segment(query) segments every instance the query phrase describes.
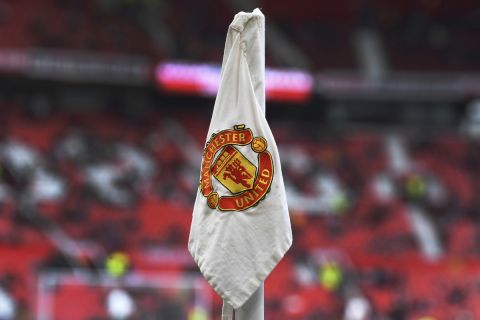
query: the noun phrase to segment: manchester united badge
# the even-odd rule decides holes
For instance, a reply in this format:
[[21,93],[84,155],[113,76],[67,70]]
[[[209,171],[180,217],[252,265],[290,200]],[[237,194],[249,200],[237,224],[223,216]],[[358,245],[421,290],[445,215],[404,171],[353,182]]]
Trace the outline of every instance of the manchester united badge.
[[[225,211],[241,211],[256,205],[263,200],[269,191],[273,179],[274,169],[272,157],[268,150],[268,144],[265,138],[253,135],[252,131],[244,125],[235,125],[233,129],[224,130],[214,134],[206,144],[203,154],[200,184],[200,190],[203,196],[207,198],[207,203],[210,208]],[[248,159],[245,155],[245,149],[249,145],[256,155],[256,159]],[[212,178],[216,179],[224,188],[214,189]]]

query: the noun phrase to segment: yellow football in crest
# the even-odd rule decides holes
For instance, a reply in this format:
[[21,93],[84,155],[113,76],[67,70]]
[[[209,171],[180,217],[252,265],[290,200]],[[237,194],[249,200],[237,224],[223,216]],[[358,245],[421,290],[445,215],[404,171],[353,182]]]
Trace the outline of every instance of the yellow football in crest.
[[265,138],[261,137],[257,137],[252,140],[251,145],[252,150],[256,152],[256,153],[260,153],[266,150],[267,146],[267,142]]
[[215,209],[218,203],[219,198],[217,193],[215,192],[214,192],[210,194],[207,199],[207,203],[210,208]]

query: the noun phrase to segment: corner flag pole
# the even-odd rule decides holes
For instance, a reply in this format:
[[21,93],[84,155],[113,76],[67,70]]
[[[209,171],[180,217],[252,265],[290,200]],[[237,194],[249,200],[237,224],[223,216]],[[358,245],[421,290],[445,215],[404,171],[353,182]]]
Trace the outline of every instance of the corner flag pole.
[[247,301],[243,306],[235,311],[235,320],[264,320],[264,284],[262,283],[259,288]]
[[[257,85],[255,89],[255,96],[264,115],[266,111],[265,92],[265,18],[259,20],[259,32],[260,38],[257,40],[259,45],[257,48],[258,52],[254,53],[258,59],[249,59],[254,67],[251,71],[255,73],[252,75],[256,78],[262,80]],[[264,283],[262,283],[255,293],[250,297],[244,305],[235,311],[235,320],[264,320]],[[264,16],[257,8],[253,11]],[[251,58],[252,52],[248,52]]]
[[[261,80],[255,85],[255,95],[262,112],[264,115],[266,110],[265,93],[265,22],[264,18],[259,20],[259,25],[258,25],[260,37],[257,39],[258,43],[258,47],[256,47],[257,52],[247,52],[248,61],[254,66],[251,70],[255,79]],[[262,283],[257,290],[247,301],[243,306],[235,310],[235,320],[264,320],[264,283]],[[257,8],[253,12],[264,16]]]
[[258,8],[249,13],[243,12],[237,13],[229,27],[226,37],[219,88],[215,102],[202,160],[200,184],[193,210],[188,248],[200,270],[209,283],[223,299],[222,320],[256,320],[264,320],[264,281],[291,246],[293,240],[278,148],[265,116],[265,17]]

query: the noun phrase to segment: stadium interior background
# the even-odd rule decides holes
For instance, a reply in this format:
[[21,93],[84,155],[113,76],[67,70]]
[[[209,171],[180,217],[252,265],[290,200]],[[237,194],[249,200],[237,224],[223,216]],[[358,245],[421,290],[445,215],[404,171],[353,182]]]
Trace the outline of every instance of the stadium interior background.
[[279,146],[294,235],[294,246],[266,281],[266,319],[421,320],[480,320],[480,4],[473,0],[371,0],[320,1],[248,0],[198,1],[176,0],[0,0],[0,319],[56,319],[65,320],[140,319],[195,320],[220,319],[221,300],[205,283],[186,249],[202,151],[214,102],[227,27],[236,12],[261,7],[266,17],[267,117]]

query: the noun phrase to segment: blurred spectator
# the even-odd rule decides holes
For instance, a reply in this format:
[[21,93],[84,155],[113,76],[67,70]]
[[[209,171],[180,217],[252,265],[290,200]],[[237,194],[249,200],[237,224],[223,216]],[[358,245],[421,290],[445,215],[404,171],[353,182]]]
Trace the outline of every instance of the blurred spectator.
[[341,267],[332,261],[333,262],[326,262],[321,265],[319,272],[319,276],[320,284],[328,290],[331,291],[335,291],[339,289],[342,283],[343,277],[343,273]]
[[461,125],[461,130],[463,131],[472,138],[476,140],[480,139],[480,100],[477,99],[470,102],[467,106],[466,117]]
[[16,310],[15,303],[12,297],[1,287],[0,288],[0,320],[12,320],[16,319]]
[[20,142],[14,140],[10,140],[0,145],[0,158],[2,159],[3,167],[11,174],[11,182],[16,189],[22,189],[26,187],[30,177],[40,165],[41,163],[39,154],[32,148]]
[[100,199],[110,204],[123,207],[127,207],[133,204],[135,198],[133,192],[132,186],[124,169],[112,164],[99,164],[86,167],[85,175],[86,181]]
[[366,320],[371,319],[371,308],[370,304],[366,298],[359,294],[354,294],[347,298],[346,303],[344,318],[344,320]]
[[128,293],[122,289],[118,288],[112,290],[108,293],[107,300],[107,306],[109,317],[113,320],[123,320],[127,319],[135,313],[135,305],[133,300]]

